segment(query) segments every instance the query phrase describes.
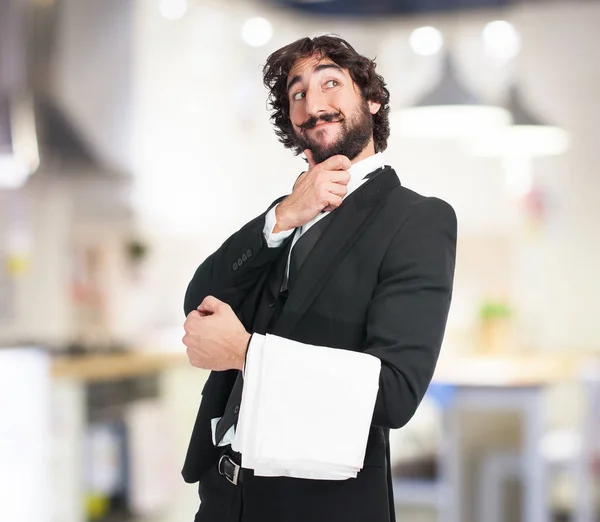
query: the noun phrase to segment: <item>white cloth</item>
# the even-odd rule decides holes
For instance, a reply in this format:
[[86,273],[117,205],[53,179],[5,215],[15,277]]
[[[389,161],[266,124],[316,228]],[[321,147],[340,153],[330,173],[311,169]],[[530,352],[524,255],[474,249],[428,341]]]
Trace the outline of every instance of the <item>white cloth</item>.
[[[378,389],[381,363],[378,358],[364,353],[309,345],[271,335],[254,334],[249,347],[240,412],[233,449],[242,453],[242,467],[254,470],[256,476],[285,476],[310,479],[339,480],[355,477],[363,466],[368,436]],[[342,433],[343,437],[333,436]]]

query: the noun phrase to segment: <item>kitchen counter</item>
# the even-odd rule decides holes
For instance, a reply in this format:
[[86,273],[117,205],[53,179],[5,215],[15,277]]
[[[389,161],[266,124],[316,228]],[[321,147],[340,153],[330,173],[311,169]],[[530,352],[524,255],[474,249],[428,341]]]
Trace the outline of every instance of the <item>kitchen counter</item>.
[[58,356],[52,359],[52,378],[57,379],[74,379],[86,381],[97,381],[114,380],[156,373],[175,365],[190,365],[187,356],[182,349],[182,353],[135,353],[102,354],[69,356]]

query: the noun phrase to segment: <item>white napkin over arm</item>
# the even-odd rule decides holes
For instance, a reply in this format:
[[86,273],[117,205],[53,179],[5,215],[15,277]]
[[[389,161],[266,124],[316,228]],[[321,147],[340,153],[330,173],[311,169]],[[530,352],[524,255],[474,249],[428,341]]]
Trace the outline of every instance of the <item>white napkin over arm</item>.
[[305,344],[271,335],[253,334],[246,363],[241,407],[233,450],[242,452],[242,467],[254,470],[255,475],[337,480],[355,477],[363,465],[368,437],[378,390],[381,365],[379,358],[363,353]]

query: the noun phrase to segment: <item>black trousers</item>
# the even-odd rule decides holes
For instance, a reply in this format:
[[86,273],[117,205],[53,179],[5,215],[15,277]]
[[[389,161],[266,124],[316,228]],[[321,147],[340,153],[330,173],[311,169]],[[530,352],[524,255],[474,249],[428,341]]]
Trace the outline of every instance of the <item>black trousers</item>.
[[[226,477],[220,474],[216,462],[200,479],[199,491],[201,504],[194,522],[291,522],[392,522],[388,500],[387,473],[385,466],[365,466],[359,474],[360,479],[349,479],[345,481],[321,481],[297,479],[284,477],[255,477],[252,470],[241,470],[242,481],[235,485],[231,484]],[[220,453],[229,455],[239,465],[239,454],[233,454],[228,446]]]

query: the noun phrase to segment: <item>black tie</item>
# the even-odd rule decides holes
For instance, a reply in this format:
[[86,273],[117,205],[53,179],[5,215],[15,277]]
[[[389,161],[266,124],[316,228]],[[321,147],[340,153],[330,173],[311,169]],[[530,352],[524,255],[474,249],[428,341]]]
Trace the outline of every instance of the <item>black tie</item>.
[[290,257],[289,272],[287,284],[287,288],[291,290],[292,285],[297,277],[301,267],[311,251],[314,247],[329,223],[328,216],[325,216],[316,223],[311,226],[297,241],[292,248]]

